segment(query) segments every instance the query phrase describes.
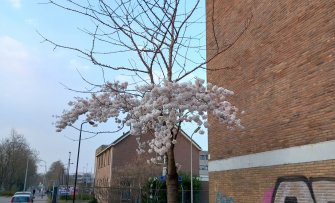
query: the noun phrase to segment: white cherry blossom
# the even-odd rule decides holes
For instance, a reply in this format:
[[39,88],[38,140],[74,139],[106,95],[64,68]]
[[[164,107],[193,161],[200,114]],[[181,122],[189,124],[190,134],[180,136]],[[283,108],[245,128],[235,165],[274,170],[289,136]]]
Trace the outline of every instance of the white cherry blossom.
[[[85,115],[87,120],[103,123],[114,117],[115,122],[120,128],[125,125],[131,126],[130,131],[131,135],[139,135],[154,131],[154,138],[146,143],[137,138],[138,146],[137,153],[150,152],[154,152],[161,156],[167,153],[171,146],[177,143],[176,139],[178,128],[182,122],[192,122],[205,129],[209,126],[207,112],[211,113],[218,118],[221,123],[225,124],[229,127],[242,127],[240,120],[237,116],[238,109],[226,99],[235,93],[231,91],[211,84],[204,85],[204,80],[196,79],[194,83],[181,83],[165,81],[161,84],[153,85],[144,85],[136,87],[138,94],[133,94],[128,90],[128,84],[118,82],[105,84],[99,93],[92,94],[90,98],[76,98],[76,100],[69,103],[71,109],[63,112],[55,124],[59,132],[68,126],[72,126],[81,115]],[[153,158],[151,161],[156,162],[158,159]],[[205,130],[200,130],[199,133],[203,134]]]

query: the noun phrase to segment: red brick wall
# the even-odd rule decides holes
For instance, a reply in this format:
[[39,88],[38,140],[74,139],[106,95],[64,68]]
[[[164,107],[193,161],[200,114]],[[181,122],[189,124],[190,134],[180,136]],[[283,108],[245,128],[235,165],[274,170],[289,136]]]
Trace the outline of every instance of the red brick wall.
[[[189,140],[180,134],[179,134],[177,139],[178,141],[178,143],[176,145],[175,152],[176,162],[182,165],[181,170],[181,171],[186,172],[190,172],[190,167],[191,169],[190,162],[191,153],[190,150],[190,144],[191,144]],[[192,169],[193,167],[192,173],[195,175],[199,175],[199,151],[193,144],[192,151],[192,158],[193,156],[192,165]]]
[[[136,158],[137,154],[136,150],[138,146],[135,136],[129,136],[120,142],[114,147],[113,152],[113,166],[120,166],[125,164],[130,163]],[[184,136],[180,134],[177,139],[177,143],[175,149],[175,158],[176,162],[182,165],[181,171],[190,172],[190,143]],[[197,176],[199,173],[199,151],[193,146],[193,173]],[[149,158],[152,157],[152,154],[145,153],[143,155]],[[151,135],[147,137],[144,137],[142,141],[147,139],[151,139]]]
[[[309,163],[299,164],[283,165],[279,166],[263,167],[248,169],[233,170],[224,172],[216,172],[210,173],[209,180],[210,183],[209,188],[210,202],[221,202],[216,200],[225,195],[230,198],[234,199],[238,203],[270,203],[269,201],[275,187],[276,181],[278,177],[287,176],[299,176],[303,175],[307,178],[314,177],[335,177],[335,160],[330,161],[314,162]],[[335,193],[335,183],[333,178],[334,184],[330,187],[321,187],[323,194],[334,195]],[[318,190],[315,187],[313,193],[317,194]],[[291,190],[299,191],[299,186]],[[302,191],[305,192],[309,195],[309,191]],[[323,202],[325,201],[317,201],[317,203]],[[306,203],[310,201],[302,201]]]
[[[123,166],[127,164],[132,164],[138,155],[136,151],[138,147],[137,141],[135,136],[127,136],[127,137],[108,149],[104,149],[105,151],[101,154],[101,150],[97,150],[96,154],[100,154],[96,158],[95,164],[96,172],[96,185],[107,186],[107,182],[111,180],[111,167],[114,168]],[[178,141],[175,148],[175,157],[176,163],[182,164],[181,172],[190,172],[190,141],[181,134],[179,134],[177,140]],[[193,145],[192,151],[193,161],[192,165],[194,175],[199,175],[199,150]],[[140,156],[144,156],[148,161],[152,156],[152,154],[145,153]],[[151,139],[152,136],[146,135],[141,139],[142,143],[145,140]],[[98,158],[104,156],[104,159],[101,159],[103,163],[99,165]],[[109,163],[108,160],[108,155],[109,157]],[[147,164],[146,162],[142,164]]]
[[[210,116],[209,141],[209,152],[211,160],[216,160],[279,149],[331,140],[335,140],[335,2],[331,0],[260,0],[228,1],[206,0],[207,24],[207,59],[211,60],[208,65],[207,77],[209,82],[233,90],[236,94],[230,100],[241,110],[245,110],[245,114],[240,116],[245,129],[241,130],[229,131]],[[213,172],[209,172],[210,190],[210,202],[227,202],[228,197],[239,203],[266,203],[271,202],[272,191],[278,177],[293,175],[305,176],[306,178],[323,176],[335,177],[335,161],[331,160],[298,164],[291,164]],[[321,187],[323,195],[327,196],[335,202],[334,180],[331,187]],[[284,192],[302,191],[300,187]],[[309,195],[309,192],[303,191],[302,195]],[[220,67],[220,71],[212,71]]]
[[[242,110],[246,112],[241,117],[245,130],[228,131],[214,119],[210,119],[211,126],[209,130],[209,152],[212,160],[283,148],[335,139],[335,114],[334,109],[335,89],[335,4],[333,0],[314,1],[310,0],[287,0],[283,1],[269,0],[223,1],[214,0],[214,13],[213,11],[213,0],[207,0],[207,39],[208,59],[212,58],[216,52],[217,42],[221,50],[232,42],[236,41],[229,49],[215,57],[208,65],[208,69],[223,68],[219,71],[208,71],[208,81],[234,91],[236,95],[230,99]],[[243,32],[245,25],[249,23],[248,28]],[[213,34],[213,24],[215,32],[216,40]],[[213,16],[215,23],[211,22]]]
[[[111,161],[110,158],[112,154],[112,148],[108,148],[110,149],[107,149],[102,153],[98,156],[96,156],[95,161],[95,185],[98,186],[108,186],[109,180],[110,182],[111,168],[111,164],[110,166]],[[97,151],[97,153],[101,152],[102,151]],[[99,162],[99,157],[101,157],[100,161]],[[102,159],[104,158],[105,160]],[[108,160],[109,157],[109,162]]]
[[113,147],[113,167],[118,167],[131,163],[135,160],[138,155],[136,151],[136,150],[138,147],[138,145],[135,138],[137,138],[134,136],[127,136],[127,137],[118,143],[114,146]]

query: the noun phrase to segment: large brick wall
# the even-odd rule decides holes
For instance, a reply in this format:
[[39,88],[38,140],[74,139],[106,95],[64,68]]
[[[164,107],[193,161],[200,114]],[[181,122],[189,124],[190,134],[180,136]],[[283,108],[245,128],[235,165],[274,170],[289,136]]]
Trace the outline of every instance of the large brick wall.
[[[231,48],[215,57],[208,65],[208,81],[232,90],[237,94],[230,100],[247,113],[241,116],[242,122],[245,127],[244,131],[228,131],[213,119],[210,120],[212,126],[209,130],[209,151],[211,159],[217,159],[246,154],[335,139],[335,115],[334,111],[335,87],[335,2],[331,0],[314,1],[302,0],[269,1],[265,0],[243,1],[214,1],[214,23],[211,23],[213,12],[213,0],[207,0],[207,36],[208,58],[213,57],[216,52],[216,40],[221,50],[227,44],[233,42],[244,29],[245,25],[249,21],[249,26]],[[216,68],[224,68],[219,71],[209,71]],[[213,24],[216,35],[213,34]]]
[[[210,116],[209,141],[209,147],[210,161],[219,160],[257,153],[335,140],[335,0],[260,0],[228,1],[206,0],[207,22],[207,59],[210,59],[207,74],[208,81],[234,91],[235,95],[229,99],[241,110],[245,110],[245,114],[240,116],[245,129],[232,131],[228,130]],[[278,177],[293,175],[302,175],[308,178],[323,176],[335,177],[334,171],[334,161],[320,161],[303,163],[210,172],[210,202],[215,202],[217,195],[226,195],[233,198],[238,202],[262,202],[263,195],[270,189],[274,187]]]
[[[116,145],[113,150],[113,164],[116,166],[121,166],[125,164],[130,163],[136,158],[137,154],[136,150],[138,146],[135,136],[129,136]],[[179,134],[177,139],[178,141],[175,147],[175,162],[181,164],[181,171],[186,172],[190,172],[190,150],[191,146],[190,145],[190,141],[181,134]],[[193,170],[193,174],[198,175],[199,173],[199,151],[193,144],[192,151],[193,160],[192,166]],[[155,155],[144,152],[143,156],[148,157],[148,160]],[[145,140],[152,139],[151,135]]]
[[[335,177],[335,161],[312,162],[310,163],[287,165],[266,167],[260,167],[256,168],[226,171],[225,173],[217,172],[211,173],[209,182],[210,182],[209,190],[210,192],[210,202],[222,202],[224,194],[231,199],[231,203],[235,200],[236,203],[269,203],[275,188],[277,178],[284,176],[298,176],[298,180],[302,175],[307,178],[326,177]],[[318,191],[331,195],[335,195],[335,183],[334,179],[330,178],[329,179],[333,183],[331,187],[324,186],[317,188],[314,187],[313,192],[316,197]],[[300,196],[309,196],[310,192],[308,191],[304,191],[301,186],[297,187],[292,187],[291,190],[296,191],[295,194],[300,194]],[[303,202],[310,202],[307,198]],[[278,191],[276,196],[280,195]],[[326,202],[324,201],[316,201],[319,202]]]
[[[95,167],[96,181],[96,185],[101,186],[108,186],[113,176],[114,171],[128,165],[134,164],[136,159],[141,158],[143,161],[142,165],[147,165],[146,161],[155,156],[154,154],[144,153],[139,158],[137,152],[138,144],[136,140],[136,136],[131,135],[126,137],[116,144],[109,146],[104,146],[96,150]],[[191,144],[190,140],[180,133],[177,139],[177,143],[175,147],[175,162],[181,165],[180,172],[185,173],[190,173],[191,165],[191,161],[190,157],[191,153]],[[199,175],[199,150],[193,143],[192,148],[192,169],[193,175]],[[159,171],[157,175],[161,175],[162,171],[162,165],[154,166],[152,166],[152,171],[157,172],[159,167]],[[152,139],[152,135],[148,134],[141,137],[141,142]]]
[[[111,157],[113,148],[110,148],[106,150],[98,156],[95,157],[95,185],[98,186],[109,186],[110,177],[111,173],[111,164],[110,166],[111,161],[110,157]],[[105,148],[96,150],[96,154],[98,154],[108,146],[106,145],[105,144]]]

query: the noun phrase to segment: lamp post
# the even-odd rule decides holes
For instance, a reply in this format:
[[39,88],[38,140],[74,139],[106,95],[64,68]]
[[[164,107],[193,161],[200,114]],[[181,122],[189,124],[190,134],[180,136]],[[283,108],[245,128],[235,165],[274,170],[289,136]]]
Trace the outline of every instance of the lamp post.
[[191,180],[191,203],[193,203],[193,155],[192,150],[193,152],[192,147],[193,140],[192,138],[195,133],[198,132],[199,128],[200,130],[200,125],[199,127],[197,127],[194,131],[191,136],[190,145],[191,162],[191,178],[190,176]]
[[[44,166],[45,172],[43,176],[43,187],[46,187],[47,182],[46,179],[47,168],[46,161],[40,159],[39,161],[40,161],[44,162]],[[44,190],[46,188],[43,188],[43,192]]]
[[82,128],[83,124],[88,123],[91,125],[94,125],[94,122],[90,121],[85,121],[81,123],[80,131],[79,140],[78,148],[77,159],[76,167],[75,178],[74,188],[73,203],[75,203],[76,191],[77,178],[78,172],[79,155],[80,151],[81,138]]
[[24,187],[23,191],[27,190],[26,189],[26,187],[27,175],[29,163],[29,159],[27,156],[27,160],[25,174]]
[[68,198],[69,186],[69,176],[70,162],[71,152],[69,152],[68,166],[67,169],[67,180],[66,178],[67,187],[66,200],[66,202]]

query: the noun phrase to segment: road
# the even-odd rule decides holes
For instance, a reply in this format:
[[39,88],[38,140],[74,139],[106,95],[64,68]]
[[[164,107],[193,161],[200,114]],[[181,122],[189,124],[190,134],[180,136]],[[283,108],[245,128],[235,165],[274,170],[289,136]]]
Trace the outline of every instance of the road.
[[0,203],[10,203],[11,198],[10,197],[6,197],[0,196]]
[[[34,203],[47,203],[47,198],[45,195],[44,198],[39,197],[41,196],[36,196],[34,200]],[[11,199],[11,197],[6,197],[0,196],[0,203],[10,203]]]

